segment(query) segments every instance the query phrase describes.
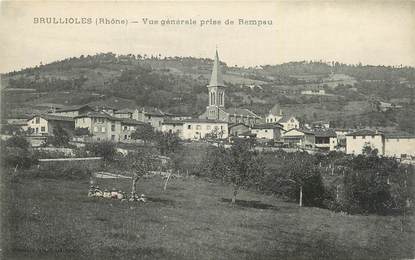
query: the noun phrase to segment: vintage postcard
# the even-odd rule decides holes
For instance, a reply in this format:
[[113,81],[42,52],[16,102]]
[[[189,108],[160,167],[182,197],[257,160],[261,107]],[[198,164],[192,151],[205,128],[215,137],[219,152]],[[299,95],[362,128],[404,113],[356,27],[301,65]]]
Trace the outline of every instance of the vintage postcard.
[[415,1],[407,1],[45,1],[0,1],[0,90],[1,94],[0,211],[0,259],[415,259],[414,199],[415,191]]

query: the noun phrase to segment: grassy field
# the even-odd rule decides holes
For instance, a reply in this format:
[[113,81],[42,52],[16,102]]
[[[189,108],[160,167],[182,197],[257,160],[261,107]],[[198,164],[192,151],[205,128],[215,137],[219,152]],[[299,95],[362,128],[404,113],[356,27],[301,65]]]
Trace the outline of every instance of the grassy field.
[[[231,188],[221,184],[213,183],[193,177],[187,177],[172,180],[165,192],[163,192],[163,180],[158,176],[140,181],[137,192],[146,194],[149,198],[148,203],[133,203],[114,200],[93,199],[87,197],[88,181],[57,180],[47,179],[21,179],[8,183],[2,182],[2,252],[5,259],[372,259],[415,258],[413,243],[415,236],[414,229],[400,232],[400,218],[391,216],[351,216],[316,208],[301,208],[293,203],[282,202],[274,197],[247,191],[241,191],[236,206],[230,206]],[[130,190],[130,181],[125,180],[99,180],[100,187]],[[407,226],[412,226],[415,220],[411,219]]]

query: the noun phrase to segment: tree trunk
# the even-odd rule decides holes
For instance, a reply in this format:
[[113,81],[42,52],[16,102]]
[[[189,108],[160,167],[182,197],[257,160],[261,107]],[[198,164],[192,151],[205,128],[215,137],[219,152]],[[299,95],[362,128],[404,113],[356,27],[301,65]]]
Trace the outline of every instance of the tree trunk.
[[299,206],[302,207],[302,206],[303,202],[302,204],[303,196],[303,187],[301,184],[300,189],[300,193]]
[[232,204],[235,204],[236,202],[236,198],[238,191],[238,187],[234,187],[234,190],[232,200]]
[[132,189],[131,194],[133,197],[136,193],[136,186],[139,179],[138,177],[133,177],[132,180]]

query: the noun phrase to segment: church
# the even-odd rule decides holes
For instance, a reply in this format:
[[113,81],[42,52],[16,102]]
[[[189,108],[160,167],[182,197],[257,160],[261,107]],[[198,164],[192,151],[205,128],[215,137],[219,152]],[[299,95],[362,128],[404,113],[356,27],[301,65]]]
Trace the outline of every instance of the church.
[[216,51],[210,82],[208,86],[209,102],[205,112],[199,116],[200,119],[204,119],[224,121],[230,124],[241,123],[250,126],[257,124],[262,118],[253,112],[248,109],[242,108],[225,108],[225,100],[226,96],[225,91],[226,88],[224,83],[218,54],[217,49]]

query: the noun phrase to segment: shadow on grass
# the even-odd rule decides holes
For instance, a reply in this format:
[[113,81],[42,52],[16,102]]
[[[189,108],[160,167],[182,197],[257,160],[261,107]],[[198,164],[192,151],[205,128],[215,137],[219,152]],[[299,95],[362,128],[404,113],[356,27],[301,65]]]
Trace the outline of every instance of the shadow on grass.
[[[265,209],[278,210],[278,209],[276,206],[268,204],[263,203],[260,201],[252,201],[240,200],[236,200],[236,205],[239,206],[249,208],[261,209]],[[225,198],[221,198],[220,201],[223,202],[231,203],[232,202],[231,199]]]
[[154,202],[163,204],[165,205],[174,206],[175,202],[173,200],[169,199],[160,198],[154,197],[148,197],[148,201],[150,202]]

